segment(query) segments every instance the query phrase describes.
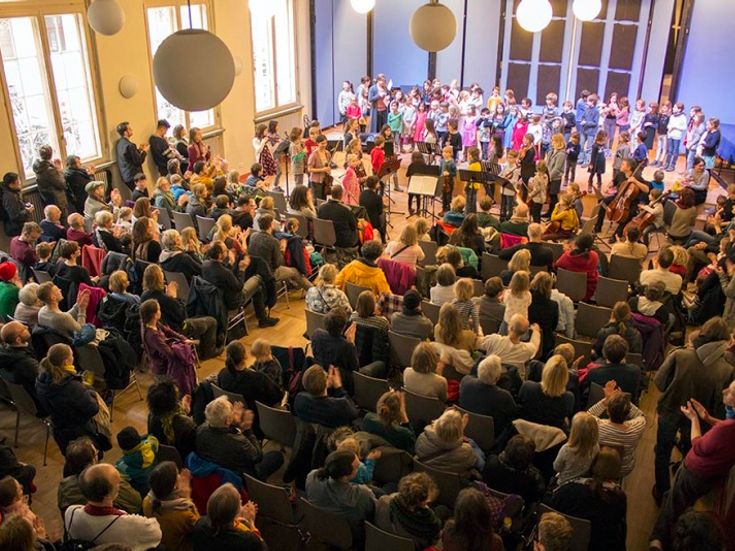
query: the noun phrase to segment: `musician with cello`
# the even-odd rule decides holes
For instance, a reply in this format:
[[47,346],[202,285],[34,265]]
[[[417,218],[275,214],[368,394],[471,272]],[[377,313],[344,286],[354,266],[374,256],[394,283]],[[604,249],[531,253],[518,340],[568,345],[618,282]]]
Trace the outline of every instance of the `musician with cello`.
[[615,194],[604,198],[600,202],[595,232],[600,233],[606,217],[618,224],[613,236],[610,239],[610,243],[616,243],[618,237],[622,237],[626,224],[638,214],[638,206],[648,202],[648,194],[650,190],[650,186],[639,174],[637,162],[632,159],[625,159],[622,163],[620,170],[613,182],[613,186],[618,189]]

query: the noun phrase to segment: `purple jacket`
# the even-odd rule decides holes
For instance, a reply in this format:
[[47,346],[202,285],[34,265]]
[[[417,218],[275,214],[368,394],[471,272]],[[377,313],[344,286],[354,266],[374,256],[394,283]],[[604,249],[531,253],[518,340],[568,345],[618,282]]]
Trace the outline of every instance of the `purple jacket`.
[[383,271],[393,294],[399,295],[403,295],[416,284],[416,271],[414,267],[407,264],[384,258],[379,258],[377,264]]

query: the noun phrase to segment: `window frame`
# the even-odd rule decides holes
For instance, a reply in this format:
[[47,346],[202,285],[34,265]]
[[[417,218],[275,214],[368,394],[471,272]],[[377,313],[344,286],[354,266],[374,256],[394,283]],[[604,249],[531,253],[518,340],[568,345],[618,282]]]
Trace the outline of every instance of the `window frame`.
[[[143,4],[143,17],[145,26],[146,44],[151,85],[154,118],[158,118],[157,88],[153,74],[153,59],[154,53],[151,46],[151,38],[148,14],[149,9],[168,7],[175,8],[177,30],[188,29],[188,21],[183,20],[181,7],[187,7],[187,0],[146,0]],[[216,34],[215,27],[214,7],[212,0],[191,0],[191,6],[202,5],[206,8],[207,30]],[[213,124],[206,127],[199,127],[205,135],[221,130],[221,109],[218,105],[213,108]],[[191,127],[191,112],[182,109],[184,116],[185,126],[188,131]]]
[[253,18],[251,13],[249,14],[252,75],[253,98],[255,117],[256,121],[265,119],[296,111],[301,108],[299,86],[299,65],[297,61],[297,46],[299,38],[295,0],[287,0],[287,9],[290,15],[291,21],[291,57],[293,61],[293,101],[282,104],[278,104],[278,62],[276,50],[276,27],[275,16],[271,17],[270,26],[271,45],[270,52],[272,63],[272,81],[275,105],[267,109],[258,110],[256,101],[256,87],[255,66],[253,36]]
[[[57,91],[46,22],[46,16],[75,15],[81,18],[80,33],[85,42],[88,67],[84,68],[89,72],[90,88],[89,92],[94,104],[94,112],[97,122],[97,137],[100,148],[99,156],[82,160],[99,167],[110,162],[110,147],[109,138],[104,130],[107,126],[103,110],[97,47],[93,33],[86,21],[86,8],[84,3],[77,0],[62,2],[50,1],[38,4],[7,4],[0,2],[0,19],[8,19],[25,17],[33,18],[38,34],[43,71],[44,83],[49,93],[51,112],[58,148],[55,154],[63,160],[68,155]],[[34,175],[26,175],[23,163],[5,70],[3,64],[3,69],[0,73],[0,84],[11,133],[13,149],[18,173],[24,188],[34,185],[36,179]]]

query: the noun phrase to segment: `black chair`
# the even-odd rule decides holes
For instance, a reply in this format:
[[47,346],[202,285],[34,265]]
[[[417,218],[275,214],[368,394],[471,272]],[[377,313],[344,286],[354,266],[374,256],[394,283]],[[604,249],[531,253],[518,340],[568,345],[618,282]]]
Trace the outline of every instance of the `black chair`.
[[592,342],[573,339],[571,339],[560,333],[556,333],[556,345],[567,343],[572,345],[575,350],[575,357],[583,356],[584,358],[581,365],[586,365],[591,359],[593,344]]
[[595,294],[595,302],[599,306],[612,308],[618,301],[627,301],[628,297],[628,292],[629,282],[626,280],[620,280],[599,276]]
[[314,241],[315,245],[329,249],[333,249],[336,244],[336,235],[333,222],[330,220],[315,218],[313,222]]
[[317,313],[307,309],[305,309],[306,323],[306,337],[311,339],[314,332],[318,329],[325,329],[326,314]]
[[289,411],[268,406],[260,402],[256,401],[256,405],[260,429],[267,439],[276,441],[287,447],[292,447],[296,437],[296,423],[294,417]]
[[221,396],[226,396],[230,402],[234,403],[239,402],[246,406],[247,404],[243,396],[243,395],[236,393],[227,391],[215,384],[211,383],[212,392],[215,399]]
[[173,211],[172,213],[174,221],[175,227],[179,232],[188,227],[196,228],[193,220],[190,214],[181,212]]
[[265,518],[283,528],[294,530],[298,530],[298,521],[295,517],[288,491],[284,487],[275,485],[269,484],[247,474],[244,474],[245,481],[250,499],[258,504],[258,514],[259,518]]
[[588,551],[591,535],[591,522],[587,520],[565,514],[555,510],[541,502],[538,507],[538,511],[539,515],[549,512],[555,512],[560,514],[568,520],[573,530],[572,542],[570,551]]
[[441,310],[441,306],[426,301],[422,301],[421,305],[421,309],[425,316],[435,325],[438,323],[440,308]]
[[464,432],[465,436],[471,438],[483,451],[488,452],[493,448],[494,442],[494,421],[493,417],[479,414],[466,410],[457,406],[456,409],[462,413],[468,415],[469,420]]
[[212,218],[196,215],[197,228],[198,236],[201,241],[209,241],[209,237],[212,231],[216,225],[216,221]]
[[633,258],[629,258],[617,255],[613,255],[610,260],[608,268],[608,278],[626,281],[631,284],[638,282],[642,270],[640,260]]
[[389,340],[390,344],[391,364],[396,367],[408,367],[411,363],[411,357],[414,349],[421,343],[420,339],[413,337],[396,333],[393,331],[389,331]]
[[436,254],[438,249],[438,244],[433,241],[425,241],[421,240],[417,242],[424,253],[424,259],[419,262],[420,265],[425,266],[435,265],[437,262],[436,258]]
[[343,517],[325,510],[314,505],[304,498],[300,498],[300,502],[303,513],[303,519],[301,525],[309,534],[311,538],[330,547],[342,550],[347,550],[352,548],[353,544],[352,532],[348,523]]
[[440,400],[436,398],[420,395],[404,389],[405,397],[406,412],[410,421],[414,426],[418,426],[427,424],[438,418],[446,410],[446,405]]
[[501,272],[507,269],[508,262],[500,259],[497,255],[486,253],[482,253],[481,262],[481,277],[484,282],[491,277],[500,276]]
[[413,540],[390,533],[383,530],[371,523],[365,521],[366,539],[365,551],[415,551],[415,546]]
[[159,447],[156,459],[159,464],[165,461],[170,461],[176,464],[178,468],[182,468],[184,464],[183,460],[178,450],[173,446],[159,444]]
[[0,378],[0,386],[2,390],[1,394],[5,395],[6,399],[11,407],[16,413],[14,447],[18,448],[18,438],[21,413],[44,424],[46,428],[46,434],[44,447],[43,466],[47,466],[47,460],[48,442],[53,428],[50,416],[42,418],[38,416],[38,410],[36,404],[31,396],[21,384],[12,383],[4,379]]
[[356,404],[361,408],[372,412],[376,412],[376,406],[378,401],[382,395],[390,390],[387,380],[370,377],[357,371],[352,372],[354,391],[354,399]]
[[575,328],[577,335],[584,336],[592,338],[596,338],[599,331],[604,326],[610,321],[612,310],[601,306],[595,306],[585,303],[580,303],[577,312],[575,322]]
[[557,270],[557,278],[556,287],[558,291],[568,296],[574,302],[579,302],[585,298],[587,291],[587,274],[582,272],[574,272],[559,268]]
[[427,473],[433,479],[437,486],[439,491],[439,495],[436,502],[453,509],[458,495],[462,487],[460,474],[436,469],[414,458],[415,471]]
[[371,289],[350,283],[351,282],[345,282],[345,293],[352,308],[356,310],[357,300],[360,294],[364,291],[370,291]]

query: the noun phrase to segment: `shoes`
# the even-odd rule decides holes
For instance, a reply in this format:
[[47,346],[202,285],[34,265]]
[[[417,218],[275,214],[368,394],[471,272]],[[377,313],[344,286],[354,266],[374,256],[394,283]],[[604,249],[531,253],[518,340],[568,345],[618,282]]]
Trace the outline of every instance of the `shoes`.
[[261,328],[265,328],[275,326],[279,321],[280,320],[269,316],[260,320],[259,319],[258,326]]
[[666,173],[667,172],[672,172],[676,169],[673,167],[669,166],[664,169]]
[[614,235],[609,238],[608,242],[613,245],[617,243],[617,239],[616,235]]

